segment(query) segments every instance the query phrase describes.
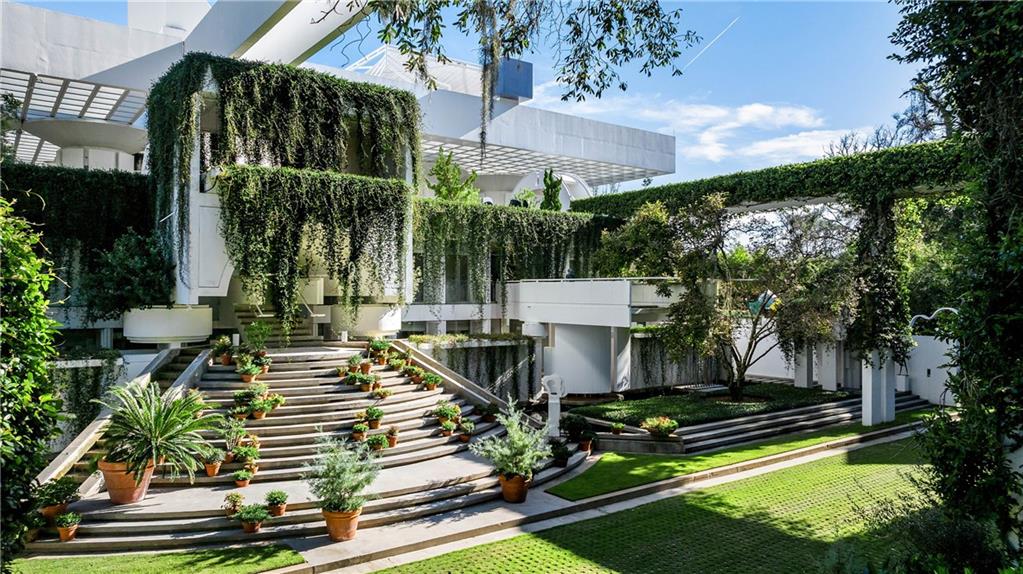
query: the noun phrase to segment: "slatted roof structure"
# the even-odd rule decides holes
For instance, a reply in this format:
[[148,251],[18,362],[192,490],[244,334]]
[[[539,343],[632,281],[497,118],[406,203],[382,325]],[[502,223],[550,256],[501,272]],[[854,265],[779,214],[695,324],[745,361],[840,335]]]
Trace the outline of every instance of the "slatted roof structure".
[[16,159],[31,163],[45,163],[55,159],[58,146],[34,136],[23,129],[26,122],[43,119],[76,119],[102,121],[129,126],[135,123],[145,111],[147,92],[140,90],[8,69],[0,69],[0,93],[9,93],[22,102],[19,128],[5,135],[5,141],[14,148]]

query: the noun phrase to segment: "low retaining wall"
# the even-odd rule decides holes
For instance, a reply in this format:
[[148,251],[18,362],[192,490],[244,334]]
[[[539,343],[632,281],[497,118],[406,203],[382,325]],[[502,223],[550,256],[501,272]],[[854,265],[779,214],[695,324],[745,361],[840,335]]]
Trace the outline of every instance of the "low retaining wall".
[[686,360],[679,362],[671,360],[661,339],[648,333],[633,333],[630,342],[630,372],[628,388],[618,389],[623,391],[649,389],[662,387],[716,382],[717,376],[714,360],[699,357],[695,351],[690,353]]
[[533,388],[533,371],[534,365],[533,346],[528,342],[471,340],[466,342],[437,344],[429,343],[409,344],[422,352],[426,353],[453,371],[483,387],[504,400],[509,396],[518,401],[526,400],[538,390]]
[[629,434],[597,433],[597,445],[600,450],[611,451],[621,453],[650,454],[684,454],[683,442],[676,436],[665,438],[656,438],[649,435]]

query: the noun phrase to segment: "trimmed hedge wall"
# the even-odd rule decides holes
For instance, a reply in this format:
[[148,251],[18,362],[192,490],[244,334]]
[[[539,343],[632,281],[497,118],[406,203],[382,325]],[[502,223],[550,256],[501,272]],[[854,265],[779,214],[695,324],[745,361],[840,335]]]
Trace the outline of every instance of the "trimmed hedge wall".
[[895,194],[921,186],[943,186],[960,184],[969,177],[968,160],[971,154],[969,144],[958,141],[946,140],[898,147],[867,153],[825,159],[666,185],[572,201],[572,211],[596,213],[625,219],[647,202],[662,201],[670,212],[677,212],[697,198],[717,193],[725,194],[729,205],[748,203],[765,203],[798,198],[841,197],[855,204],[864,204],[873,196]]

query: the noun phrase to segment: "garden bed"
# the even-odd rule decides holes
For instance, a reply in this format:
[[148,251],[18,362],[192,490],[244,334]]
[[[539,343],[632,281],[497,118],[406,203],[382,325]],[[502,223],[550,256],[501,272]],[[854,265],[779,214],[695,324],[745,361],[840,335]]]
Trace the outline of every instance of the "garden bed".
[[790,385],[770,383],[749,384],[745,389],[743,402],[730,401],[727,394],[682,393],[636,399],[629,399],[607,403],[574,408],[572,413],[612,422],[620,422],[636,427],[648,417],[665,416],[676,420],[681,427],[727,419],[772,412],[844,400],[852,396],[849,392],[798,388]]

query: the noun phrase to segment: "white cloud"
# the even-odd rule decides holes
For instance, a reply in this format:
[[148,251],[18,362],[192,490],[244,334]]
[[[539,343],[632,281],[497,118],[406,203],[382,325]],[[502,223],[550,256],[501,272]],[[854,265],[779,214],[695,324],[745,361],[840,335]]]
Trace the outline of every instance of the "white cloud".
[[855,130],[813,130],[757,141],[738,149],[737,154],[746,157],[761,158],[782,163],[817,158],[821,157],[829,143],[834,142],[850,131],[865,132],[870,128],[859,128]]

